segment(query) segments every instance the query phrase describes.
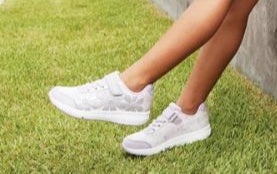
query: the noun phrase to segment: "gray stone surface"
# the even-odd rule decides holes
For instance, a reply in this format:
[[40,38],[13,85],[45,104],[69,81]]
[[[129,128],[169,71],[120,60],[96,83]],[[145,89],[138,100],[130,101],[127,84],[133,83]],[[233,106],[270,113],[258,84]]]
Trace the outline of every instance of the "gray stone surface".
[[[244,40],[240,49],[235,57],[231,63],[237,70],[244,74],[250,79],[267,92],[271,94],[277,98],[277,0],[261,0],[257,5],[254,10],[250,17],[248,26]],[[192,0],[150,0],[168,13],[168,15],[174,19],[177,19],[180,14],[187,8]]]
[[237,69],[255,82],[263,89],[267,92],[273,95],[277,98],[277,0],[264,0],[259,2],[251,15],[248,26],[246,34],[242,45],[240,49],[232,63]]
[[177,19],[180,15],[189,5],[192,1],[193,0],[150,0],[153,2],[162,9],[166,12],[167,12],[169,16],[173,19]]

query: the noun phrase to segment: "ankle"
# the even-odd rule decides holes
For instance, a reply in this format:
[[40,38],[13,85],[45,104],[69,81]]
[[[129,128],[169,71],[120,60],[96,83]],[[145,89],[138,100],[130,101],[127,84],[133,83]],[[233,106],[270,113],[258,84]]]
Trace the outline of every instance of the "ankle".
[[176,103],[181,109],[183,113],[188,114],[186,115],[191,115],[191,116],[195,115],[198,110],[199,107],[201,103],[200,104],[197,102],[198,103],[194,102],[183,102],[179,100]]
[[135,92],[139,92],[145,88],[145,86],[149,85],[148,84],[147,81],[144,77],[140,76],[131,76],[128,74],[123,72],[123,73],[120,74],[120,77],[121,79],[124,83],[131,91]]

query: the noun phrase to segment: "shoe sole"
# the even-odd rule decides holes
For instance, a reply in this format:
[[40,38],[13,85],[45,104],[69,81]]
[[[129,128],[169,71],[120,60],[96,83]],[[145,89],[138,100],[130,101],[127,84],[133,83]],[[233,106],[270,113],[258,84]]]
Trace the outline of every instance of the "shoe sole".
[[48,95],[51,102],[54,106],[64,113],[72,117],[80,119],[93,120],[106,121],[115,123],[120,124],[135,126],[141,125],[147,122],[149,118],[150,112],[139,112],[119,111],[86,111],[78,110],[62,103],[56,100],[52,97],[51,92]]
[[183,145],[190,144],[194,142],[203,140],[209,137],[211,133],[211,129],[210,125],[207,126],[194,132],[182,135],[169,140],[160,145],[153,148],[145,149],[133,149],[126,147],[122,144],[123,149],[127,152],[133,155],[142,156],[148,156],[156,154],[166,150],[174,147]]

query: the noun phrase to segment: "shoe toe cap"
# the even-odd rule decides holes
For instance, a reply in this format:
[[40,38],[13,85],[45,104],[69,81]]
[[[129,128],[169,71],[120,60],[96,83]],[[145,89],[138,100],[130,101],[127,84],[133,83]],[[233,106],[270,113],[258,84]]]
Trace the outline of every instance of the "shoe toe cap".
[[130,149],[147,149],[151,148],[151,145],[148,143],[144,141],[140,140],[133,140],[133,139],[126,137],[128,138],[125,138],[122,144],[123,147]]
[[49,95],[50,100],[53,102],[58,102],[64,105],[66,105],[72,107],[76,107],[76,105],[73,97],[73,93],[72,89],[65,87],[54,87],[54,88],[50,90],[48,95]]

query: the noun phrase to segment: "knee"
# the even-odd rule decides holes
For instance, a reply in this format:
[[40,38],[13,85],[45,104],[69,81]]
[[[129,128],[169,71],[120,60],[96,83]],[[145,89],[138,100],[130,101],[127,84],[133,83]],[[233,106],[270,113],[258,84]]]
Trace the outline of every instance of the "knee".
[[248,19],[249,15],[255,6],[258,1],[259,0],[234,0],[233,4],[230,9],[226,17],[231,22],[240,22],[244,21]]

